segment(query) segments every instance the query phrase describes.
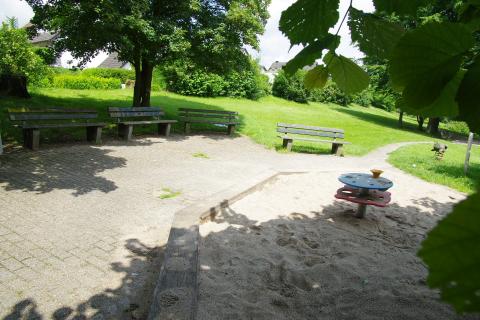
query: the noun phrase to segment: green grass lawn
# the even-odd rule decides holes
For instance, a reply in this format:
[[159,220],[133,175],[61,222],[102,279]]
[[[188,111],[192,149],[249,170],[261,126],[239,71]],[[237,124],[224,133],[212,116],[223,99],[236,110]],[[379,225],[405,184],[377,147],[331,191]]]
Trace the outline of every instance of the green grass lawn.
[[472,150],[470,170],[468,176],[464,176],[464,162],[466,154],[467,145],[461,145],[448,143],[448,149],[443,160],[436,160],[434,156],[434,152],[430,151],[434,145],[413,145],[401,148],[390,155],[389,162],[400,169],[425,180],[433,183],[445,185],[466,193],[473,193],[476,189],[480,180],[480,146],[474,146]]
[[[392,143],[406,141],[433,141],[431,137],[418,131],[413,118],[407,118],[405,128],[399,130],[397,122],[397,115],[379,109],[354,106],[346,107],[313,103],[307,105],[291,102],[273,97],[267,97],[257,101],[229,98],[205,98],[189,97],[163,92],[154,92],[152,96],[152,106],[162,106],[166,111],[168,118],[174,119],[178,117],[178,107],[216,109],[238,111],[240,115],[241,124],[238,131],[250,137],[255,141],[268,147],[280,149],[282,140],[276,137],[276,122],[296,123],[309,125],[340,128],[346,130],[346,141],[351,142],[346,148],[346,155],[363,155],[381,146]],[[4,139],[11,143],[18,143],[22,140],[20,130],[13,128],[8,120],[7,109],[23,107],[34,108],[55,107],[78,108],[93,108],[99,110],[100,121],[108,121],[107,106],[131,106],[132,90],[111,90],[107,91],[89,90],[43,89],[31,89],[33,98],[29,100],[13,99],[6,99],[0,100],[0,118]],[[80,130],[51,130],[42,132],[43,144],[47,141],[64,141],[83,139],[84,132]],[[328,153],[331,147],[327,144],[314,144],[295,142],[293,151],[317,153]],[[152,128],[148,129],[135,128],[136,133],[153,132]],[[114,125],[105,130],[105,134],[114,136]],[[181,132],[181,126],[176,126],[173,131]],[[192,132],[196,130],[194,125]],[[221,130],[217,128],[212,130]]]

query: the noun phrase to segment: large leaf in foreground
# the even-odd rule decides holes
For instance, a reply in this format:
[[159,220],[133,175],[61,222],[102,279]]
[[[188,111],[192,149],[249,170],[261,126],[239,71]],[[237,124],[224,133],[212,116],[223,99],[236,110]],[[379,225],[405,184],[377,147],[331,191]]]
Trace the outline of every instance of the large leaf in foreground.
[[480,57],[477,57],[475,62],[469,68],[462,82],[458,91],[457,99],[460,111],[460,117],[468,123],[471,130],[474,132],[480,133]]
[[324,61],[328,68],[333,79],[338,86],[341,90],[348,94],[352,94],[360,92],[367,88],[369,84],[369,77],[367,73],[355,63],[351,60],[343,56],[339,56],[335,54],[330,52],[325,56]]
[[304,80],[304,84],[307,89],[323,88],[326,84],[328,80],[329,74],[328,69],[324,66],[318,66],[313,69],[309,71],[306,75]]
[[305,66],[311,65],[318,59],[322,58],[322,50],[327,49],[333,50],[337,48],[340,42],[340,37],[336,35],[329,34],[321,40],[318,40],[308,45],[299,53],[291,60],[286,64],[284,68],[285,72],[289,74],[293,74],[299,69]]
[[377,11],[383,11],[389,13],[395,13],[399,15],[411,15],[415,14],[418,8],[426,5],[432,1],[428,0],[374,0],[374,4]]
[[429,287],[441,289],[442,299],[452,304],[458,312],[480,312],[480,193],[476,193],[456,206],[453,212],[444,219],[429,233],[427,238],[423,243],[419,255],[429,267],[430,273],[428,279]]
[[438,117],[440,116],[453,118],[459,115],[459,108],[456,99],[457,93],[466,71],[462,70],[457,73],[457,74],[445,87],[438,98],[430,105],[426,107],[424,106],[416,106],[408,105],[402,97],[397,102],[397,108],[413,115],[420,115],[424,117]]
[[368,56],[372,56],[383,59],[389,58],[393,49],[403,35],[405,31],[400,25],[385,20],[375,15],[363,12],[354,8],[350,8],[350,18],[348,24],[351,31],[352,42],[358,44],[359,49]]
[[297,44],[306,44],[325,37],[331,27],[335,25],[339,18],[339,0],[299,0],[282,13],[279,29],[289,38],[292,45]]
[[404,89],[403,97],[409,105],[424,106],[430,105],[438,98],[446,84],[452,80],[459,70],[464,55],[473,45],[474,41],[471,33],[467,27],[457,23],[429,23],[405,34],[392,52],[390,70],[391,80],[394,87]]

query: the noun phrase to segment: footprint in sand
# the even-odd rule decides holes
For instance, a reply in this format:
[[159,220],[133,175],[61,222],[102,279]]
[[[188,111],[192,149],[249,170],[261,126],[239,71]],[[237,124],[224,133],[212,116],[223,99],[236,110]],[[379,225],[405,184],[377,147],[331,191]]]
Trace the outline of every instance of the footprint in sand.
[[276,242],[278,246],[284,247],[290,245],[295,246],[298,242],[298,240],[293,237],[289,236],[281,236],[277,238]]
[[319,248],[320,245],[317,242],[310,239],[306,237],[303,237],[302,239],[304,243],[308,246],[313,249],[315,249]]

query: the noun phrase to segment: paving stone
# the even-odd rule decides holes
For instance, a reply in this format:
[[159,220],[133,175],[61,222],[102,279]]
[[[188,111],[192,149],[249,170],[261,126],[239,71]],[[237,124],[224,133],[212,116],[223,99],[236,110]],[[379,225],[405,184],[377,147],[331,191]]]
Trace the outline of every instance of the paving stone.
[[0,236],[4,236],[9,234],[10,233],[12,232],[6,228],[5,228],[1,226],[0,227]]
[[10,258],[5,260],[0,261],[0,265],[1,265],[5,268],[11,271],[15,271],[25,266],[20,262],[17,260],[13,258]]
[[45,262],[42,261],[37,258],[35,258],[33,257],[22,261],[23,264],[35,270],[42,270],[45,266]]
[[12,272],[7,269],[3,267],[0,267],[0,283],[3,283],[7,282],[13,278],[15,278],[15,276]]
[[115,249],[114,248],[114,247],[110,245],[103,241],[100,241],[96,243],[95,246],[101,249],[106,252],[110,252]]
[[[50,319],[55,311],[67,307],[75,310],[95,296],[110,296],[99,305],[109,312],[105,317],[111,320],[124,317],[121,308],[108,307],[123,299],[129,301],[133,285],[141,288],[147,278],[145,274],[150,260],[145,259],[157,247],[163,246],[167,240],[174,213],[187,205],[216,193],[256,175],[275,165],[290,164],[293,158],[302,169],[333,166],[338,167],[343,159],[333,163],[328,157],[324,162],[317,156],[289,156],[281,155],[254,144],[249,139],[200,136],[185,137],[173,136],[167,140],[162,138],[149,138],[130,142],[110,141],[107,145],[93,147],[87,144],[72,143],[58,148],[46,144],[37,152],[18,152],[2,155],[0,170],[0,272],[0,319],[4,318],[18,301],[18,297],[1,299],[5,296],[12,297],[6,282],[32,288],[28,293],[43,319]],[[164,187],[183,191],[178,199],[162,200],[152,193]],[[191,156],[193,150],[198,150],[211,156],[210,161],[200,161]],[[150,300],[152,292],[146,292],[137,300],[145,302]],[[90,309],[84,314],[94,315],[99,309]],[[121,312],[120,317],[112,316],[113,312]]]

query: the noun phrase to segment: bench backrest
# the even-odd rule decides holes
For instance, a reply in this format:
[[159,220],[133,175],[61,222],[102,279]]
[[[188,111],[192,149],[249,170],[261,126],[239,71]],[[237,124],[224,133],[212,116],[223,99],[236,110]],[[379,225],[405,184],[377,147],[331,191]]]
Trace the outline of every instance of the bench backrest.
[[30,110],[19,110],[9,109],[9,119],[13,122],[21,122],[26,123],[30,122],[63,121],[89,120],[98,118],[98,114],[96,110],[82,109],[73,109],[53,108],[48,109]]
[[293,124],[277,123],[277,132],[287,135],[289,134],[304,135],[314,136],[325,137],[336,139],[344,139],[344,130],[340,129],[311,126]]
[[232,123],[238,121],[238,112],[219,110],[194,109],[181,108],[179,110],[180,118],[185,120],[186,119],[190,120],[199,119],[207,119],[213,121],[217,121],[220,123]]
[[111,118],[116,118],[120,121],[121,118],[140,118],[153,117],[157,119],[165,115],[164,111],[159,107],[147,107],[129,108],[109,107],[108,110]]

